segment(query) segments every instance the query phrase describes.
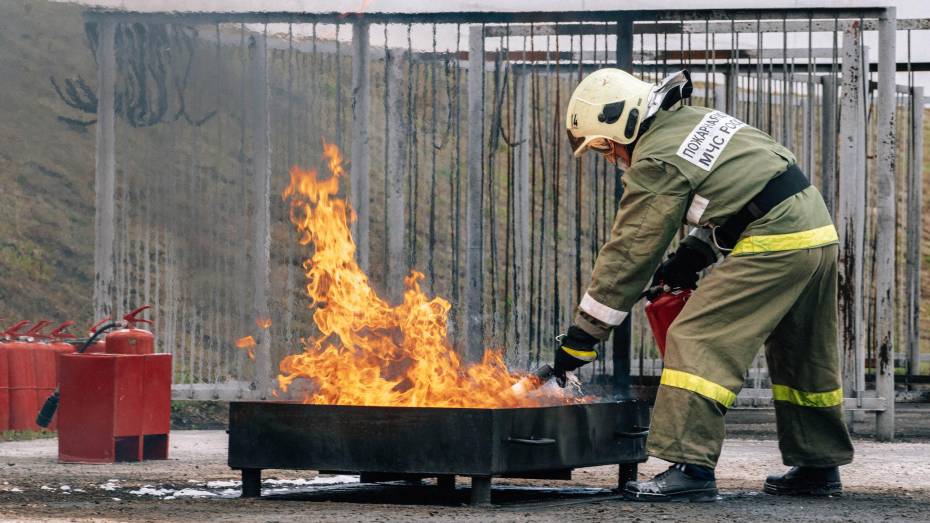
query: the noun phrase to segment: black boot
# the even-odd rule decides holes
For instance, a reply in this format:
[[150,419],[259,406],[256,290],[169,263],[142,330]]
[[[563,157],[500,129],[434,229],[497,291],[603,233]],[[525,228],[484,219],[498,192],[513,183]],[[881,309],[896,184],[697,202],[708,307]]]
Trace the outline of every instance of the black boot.
[[842,487],[838,467],[793,467],[783,475],[769,475],[764,484],[764,492],[775,495],[812,496],[833,496],[842,494]]
[[712,469],[682,464],[675,464],[665,471],[646,481],[633,481],[627,482],[624,488],[624,495],[625,499],[636,501],[681,501],[702,502],[715,501],[717,497],[717,489]]

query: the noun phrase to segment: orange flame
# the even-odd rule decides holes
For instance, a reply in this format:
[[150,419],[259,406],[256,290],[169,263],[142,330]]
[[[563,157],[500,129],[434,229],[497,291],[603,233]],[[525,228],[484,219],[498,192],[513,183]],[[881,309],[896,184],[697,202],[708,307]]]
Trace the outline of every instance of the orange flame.
[[289,185],[281,195],[289,202],[291,220],[298,230],[300,245],[313,245],[314,253],[303,263],[314,321],[321,334],[319,338],[303,340],[304,352],[283,358],[280,364],[279,386],[283,392],[297,379],[309,380],[310,386],[303,399],[307,403],[353,405],[458,407],[505,407],[562,403],[577,401],[571,394],[558,390],[526,396],[515,393],[511,388],[523,376],[508,371],[500,351],[486,350],[480,363],[464,364],[448,342],[446,325],[451,304],[441,297],[428,298],[420,288],[423,273],[412,271],[405,279],[405,291],[402,303],[393,307],[375,293],[366,275],[355,261],[356,247],[348,225],[355,217],[344,200],[337,197],[341,177],[344,173],[340,151],[334,144],[324,144],[324,154],[331,176],[321,178],[316,171],[292,167]]
[[272,324],[272,320],[269,318],[264,318],[260,317],[255,320],[256,325],[261,329],[263,330],[267,330]]
[[254,338],[250,335],[238,339],[235,343],[236,347],[247,351],[247,355],[250,360],[255,360],[254,349],[256,346],[256,342]]

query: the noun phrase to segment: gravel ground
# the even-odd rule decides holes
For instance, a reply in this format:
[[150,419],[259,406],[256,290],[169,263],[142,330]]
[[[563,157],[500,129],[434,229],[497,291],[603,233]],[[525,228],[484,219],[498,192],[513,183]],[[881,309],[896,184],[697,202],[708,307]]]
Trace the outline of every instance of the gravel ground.
[[[930,521],[930,443],[878,443],[857,440],[857,461],[842,469],[846,493],[843,497],[826,499],[777,498],[760,493],[763,475],[783,470],[775,442],[728,439],[717,471],[722,500],[709,504],[633,504],[616,499],[608,489],[615,487],[616,467],[600,467],[578,470],[571,482],[495,480],[494,508],[477,509],[466,506],[468,480],[460,478],[455,496],[440,496],[433,485],[358,485],[353,478],[321,476],[309,471],[265,471],[265,497],[258,500],[238,500],[238,475],[226,467],[226,435],[221,431],[176,431],[172,433],[171,460],[117,465],[64,465],[56,462],[57,442],[53,439],[0,443],[0,519],[7,521],[304,521],[460,521],[591,521],[623,517],[634,521],[681,520],[692,522],[731,520],[782,521]],[[639,468],[643,477],[665,469],[664,462],[651,460]]]

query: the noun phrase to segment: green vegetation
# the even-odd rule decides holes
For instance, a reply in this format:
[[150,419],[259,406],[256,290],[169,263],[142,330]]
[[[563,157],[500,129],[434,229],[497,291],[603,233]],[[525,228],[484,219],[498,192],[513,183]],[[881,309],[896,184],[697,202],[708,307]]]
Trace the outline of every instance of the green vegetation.
[[36,431],[26,430],[28,431],[19,431],[7,430],[5,431],[0,431],[0,442],[17,441],[26,441],[38,439],[44,439],[56,437],[57,433],[53,431],[44,430]]

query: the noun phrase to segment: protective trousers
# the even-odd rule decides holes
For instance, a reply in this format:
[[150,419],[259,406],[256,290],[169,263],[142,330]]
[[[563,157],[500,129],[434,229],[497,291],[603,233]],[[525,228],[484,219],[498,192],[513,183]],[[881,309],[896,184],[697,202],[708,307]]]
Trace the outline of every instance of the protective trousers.
[[744,376],[763,343],[773,390],[780,451],[787,466],[834,466],[852,462],[853,448],[843,419],[841,378],[836,341],[837,315],[837,244],[823,247],[729,257],[707,276],[669,329],[664,369],[654,409],[648,445],[649,454],[668,461],[715,467],[725,434],[724,416],[743,384]]

